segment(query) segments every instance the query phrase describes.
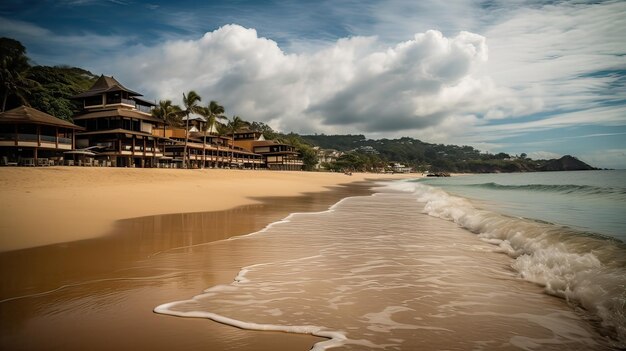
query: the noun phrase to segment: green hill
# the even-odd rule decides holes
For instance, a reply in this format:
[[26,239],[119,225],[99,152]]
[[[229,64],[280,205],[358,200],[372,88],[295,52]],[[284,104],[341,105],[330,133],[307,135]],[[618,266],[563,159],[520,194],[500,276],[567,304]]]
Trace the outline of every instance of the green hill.
[[333,149],[351,154],[339,160],[338,164],[343,168],[362,169],[377,169],[379,165],[393,162],[402,163],[412,167],[417,171],[454,172],[484,173],[546,171],[574,170],[595,169],[572,156],[565,156],[558,160],[534,160],[527,158],[525,154],[513,156],[505,153],[484,153],[470,146],[462,146],[427,143],[419,140],[407,137],[396,139],[383,139],[377,140],[367,139],[362,135],[303,135],[302,139],[308,143],[326,149]]
[[29,93],[28,101],[32,107],[48,113],[62,119],[70,120],[73,114],[77,109],[76,102],[69,99],[72,96],[89,89],[97,78],[97,76],[81,68],[60,66],[55,67],[43,66],[35,66],[30,68],[27,75],[28,78],[40,84]]

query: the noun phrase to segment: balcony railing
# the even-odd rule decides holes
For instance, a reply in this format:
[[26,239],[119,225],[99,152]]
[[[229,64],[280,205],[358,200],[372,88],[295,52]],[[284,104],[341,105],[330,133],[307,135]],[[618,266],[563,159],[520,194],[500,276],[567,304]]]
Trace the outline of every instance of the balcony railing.
[[121,101],[121,103],[129,105],[135,106],[136,104],[134,100],[122,98]]
[[[38,139],[37,134],[17,134],[17,141],[37,142],[38,141],[52,143],[57,143],[57,137],[48,135],[40,135]],[[16,134],[12,133],[0,133],[0,141],[16,141]],[[69,144],[73,143],[71,138],[58,137],[58,144]]]
[[41,134],[40,139],[43,142],[49,142],[56,143],[56,139],[58,139],[54,136],[42,135]]
[[107,97],[106,102],[107,105],[114,104],[120,104],[120,103],[133,106],[136,104],[134,100],[123,98],[111,98]]
[[150,114],[152,110],[152,108],[148,106],[140,105],[135,105],[136,109],[142,112]]

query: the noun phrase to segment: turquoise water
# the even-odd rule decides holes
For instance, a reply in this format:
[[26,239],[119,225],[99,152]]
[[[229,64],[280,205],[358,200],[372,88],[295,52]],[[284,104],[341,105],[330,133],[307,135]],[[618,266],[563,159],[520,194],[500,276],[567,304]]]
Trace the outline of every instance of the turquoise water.
[[545,221],[583,231],[609,236],[626,242],[626,171],[588,171],[473,175],[445,178],[423,178],[419,182],[443,189],[448,193],[468,198],[476,202],[480,207],[508,215]]
[[471,175],[446,178],[426,178],[395,184],[397,190],[412,193],[418,203],[424,203],[423,213],[453,222],[477,235],[479,239],[497,246],[515,261],[510,265],[524,279],[543,286],[546,293],[564,298],[575,308],[581,308],[595,317],[600,325],[614,329],[621,348],[626,346],[626,171],[584,171],[576,172]]

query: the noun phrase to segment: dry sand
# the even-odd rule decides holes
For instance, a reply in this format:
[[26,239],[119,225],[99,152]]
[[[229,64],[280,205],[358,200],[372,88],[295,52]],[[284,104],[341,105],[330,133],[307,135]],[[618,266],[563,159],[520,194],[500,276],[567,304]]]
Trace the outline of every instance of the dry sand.
[[259,203],[254,198],[272,196],[292,196],[308,192],[325,191],[329,186],[371,179],[396,179],[410,175],[371,174],[355,173],[350,177],[340,173],[231,170],[208,169],[202,170],[55,167],[47,168],[5,168],[0,169],[0,251],[5,251],[98,237],[111,231],[116,220],[159,214],[200,212],[224,210],[247,204]]

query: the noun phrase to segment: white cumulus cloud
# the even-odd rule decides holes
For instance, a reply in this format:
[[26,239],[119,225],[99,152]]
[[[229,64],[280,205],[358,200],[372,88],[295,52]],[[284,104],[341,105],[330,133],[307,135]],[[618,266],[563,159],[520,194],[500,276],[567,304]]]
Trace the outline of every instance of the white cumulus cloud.
[[454,120],[475,122],[472,114],[492,111],[496,115],[508,97],[497,90],[490,78],[474,76],[476,66],[487,61],[488,53],[485,37],[465,31],[449,39],[436,30],[415,34],[412,39],[386,47],[375,37],[354,37],[341,39],[313,53],[287,54],[272,40],[258,36],[255,30],[236,25],[226,25],[195,40],[175,40],[151,47],[136,48],[133,53],[103,60],[100,65],[122,77],[124,84],[144,92],[150,98],[179,100],[183,92],[193,89],[206,99],[217,100],[227,108],[227,113],[240,115],[245,119],[267,122],[280,130],[307,132],[360,132],[379,133],[408,132],[450,123]]

